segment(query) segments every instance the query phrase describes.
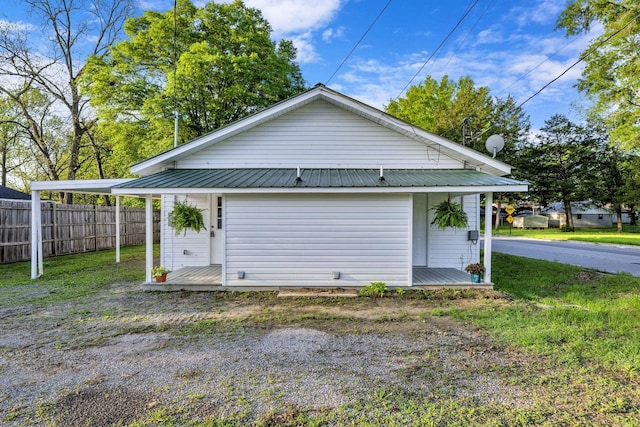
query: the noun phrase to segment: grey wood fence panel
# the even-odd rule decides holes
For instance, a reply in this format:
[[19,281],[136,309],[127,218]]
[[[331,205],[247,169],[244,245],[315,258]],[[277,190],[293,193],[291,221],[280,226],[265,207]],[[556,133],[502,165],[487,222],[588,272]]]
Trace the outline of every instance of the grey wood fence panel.
[[[47,257],[115,248],[116,236],[115,207],[87,205],[61,205],[50,202],[41,202],[42,218],[43,256]],[[0,200],[0,264],[29,260],[31,256],[31,201],[21,201]],[[140,245],[145,243],[145,208],[120,207],[120,246]],[[154,242],[158,244],[160,237],[160,211],[154,211],[153,220]]]

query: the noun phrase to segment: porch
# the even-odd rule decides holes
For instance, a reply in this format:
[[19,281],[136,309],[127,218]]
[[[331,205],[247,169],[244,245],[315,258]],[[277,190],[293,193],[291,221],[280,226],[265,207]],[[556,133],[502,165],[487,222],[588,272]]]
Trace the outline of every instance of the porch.
[[[151,282],[145,282],[142,286],[144,290],[170,291],[186,290],[193,291],[221,291],[226,290],[249,291],[274,291],[286,288],[281,286],[275,287],[270,286],[260,287],[251,286],[245,287],[222,287],[222,268],[220,264],[202,267],[187,267],[179,269],[168,274],[166,282],[161,283]],[[471,284],[469,274],[453,268],[431,268],[419,266],[413,266],[413,284],[412,289],[435,289],[446,288],[485,289],[493,289],[493,285],[489,283]],[[341,288],[355,288],[352,286],[337,286]],[[292,288],[305,288],[305,286],[300,286]]]

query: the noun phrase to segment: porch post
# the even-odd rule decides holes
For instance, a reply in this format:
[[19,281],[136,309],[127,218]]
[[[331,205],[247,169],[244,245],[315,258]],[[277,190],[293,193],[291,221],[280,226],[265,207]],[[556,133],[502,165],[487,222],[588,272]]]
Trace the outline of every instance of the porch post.
[[151,282],[151,270],[153,266],[153,222],[152,199],[152,195],[145,195],[145,227],[146,247],[145,282]]
[[32,191],[31,204],[31,279],[35,279],[39,277],[43,274],[43,261],[42,234],[41,230],[42,226],[41,219],[41,210],[40,191]]
[[120,263],[120,196],[116,195],[115,219],[115,225],[116,231],[115,229],[116,251],[116,263]]
[[484,239],[484,266],[485,268],[484,283],[491,283],[491,264],[492,256],[491,258],[492,250],[492,214],[493,192],[487,192],[485,196],[485,216]]

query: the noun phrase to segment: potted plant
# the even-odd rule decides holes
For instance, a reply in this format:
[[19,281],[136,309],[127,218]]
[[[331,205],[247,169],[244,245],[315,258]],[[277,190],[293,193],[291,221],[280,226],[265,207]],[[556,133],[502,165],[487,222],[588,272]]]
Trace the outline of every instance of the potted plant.
[[466,213],[463,209],[461,204],[455,202],[451,202],[449,198],[444,200],[431,209],[434,211],[434,218],[431,224],[434,225],[443,230],[448,227],[458,228],[462,229],[468,226],[468,218]]
[[163,266],[156,266],[152,267],[151,272],[151,273],[153,277],[154,277],[156,282],[165,282],[167,277],[167,275],[170,271],[170,270]]
[[473,263],[468,265],[467,265],[465,269],[466,272],[470,273],[471,277],[471,282],[474,283],[481,283],[481,278],[485,270],[485,267],[478,263]]
[[169,223],[175,230],[176,235],[180,234],[183,230],[186,235],[186,229],[192,229],[198,232],[203,229],[206,229],[201,209],[199,209],[195,206],[189,204],[185,201],[183,202],[177,201],[174,205],[173,210],[169,213],[168,218]]

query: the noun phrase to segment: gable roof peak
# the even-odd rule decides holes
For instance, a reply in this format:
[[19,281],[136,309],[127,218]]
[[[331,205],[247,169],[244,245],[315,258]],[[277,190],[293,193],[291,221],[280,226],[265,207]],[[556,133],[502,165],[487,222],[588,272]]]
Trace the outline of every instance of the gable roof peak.
[[216,144],[233,136],[251,129],[318,100],[325,101],[340,109],[360,116],[376,124],[418,141],[428,146],[437,147],[443,154],[463,162],[468,168],[482,170],[502,176],[510,173],[511,166],[441,136],[434,134],[393,116],[377,108],[364,103],[328,87],[321,83],[317,83],[314,87],[219,129],[199,137],[173,149],[157,155],[131,166],[131,173],[142,175],[148,175],[172,166],[175,161],[185,157],[209,145]]

